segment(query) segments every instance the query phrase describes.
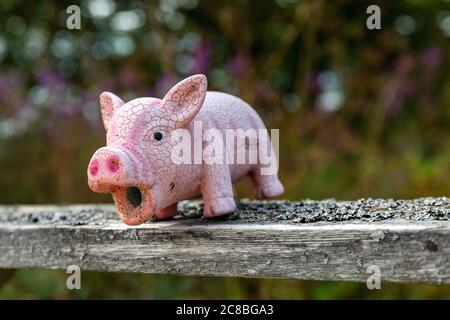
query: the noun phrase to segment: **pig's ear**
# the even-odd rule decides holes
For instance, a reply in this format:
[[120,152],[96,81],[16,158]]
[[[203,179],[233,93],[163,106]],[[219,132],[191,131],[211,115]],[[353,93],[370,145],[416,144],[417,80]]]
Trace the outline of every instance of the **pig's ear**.
[[103,92],[100,96],[100,101],[101,113],[103,121],[106,131],[108,131],[109,125],[115,109],[123,105],[124,103],[125,102],[114,94],[109,92]]
[[170,119],[176,122],[175,127],[179,128],[182,127],[186,127],[199,111],[203,104],[207,89],[207,81],[206,76],[200,74],[189,77],[183,80],[170,89],[163,99],[162,102],[162,107]]

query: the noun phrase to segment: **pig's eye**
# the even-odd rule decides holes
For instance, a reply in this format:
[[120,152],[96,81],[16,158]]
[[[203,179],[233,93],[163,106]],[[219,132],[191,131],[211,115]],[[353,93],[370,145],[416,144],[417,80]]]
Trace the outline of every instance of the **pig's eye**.
[[160,132],[155,132],[154,134],[154,138],[156,141],[160,141],[163,137],[162,133]]

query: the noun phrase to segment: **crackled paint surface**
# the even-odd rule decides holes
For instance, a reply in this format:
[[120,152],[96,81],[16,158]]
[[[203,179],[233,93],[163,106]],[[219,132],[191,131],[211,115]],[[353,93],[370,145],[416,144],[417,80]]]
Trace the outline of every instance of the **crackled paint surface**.
[[[183,127],[193,134],[195,122],[201,122],[203,131],[214,127],[224,133],[226,129],[264,129],[265,127],[257,113],[245,102],[234,96],[217,92],[207,92],[207,81],[204,75],[195,75],[180,82],[171,89],[162,100],[157,98],[139,98],[126,103],[114,94],[107,92],[102,93],[100,97],[101,113],[107,133],[107,145],[97,150],[92,157],[88,167],[88,182],[91,189],[97,192],[111,192],[120,216],[123,222],[130,225],[138,225],[151,218],[166,219],[175,215],[178,201],[192,198],[202,195],[204,202],[204,217],[211,217],[226,214],[234,211],[236,207],[231,184],[247,175],[251,178],[256,198],[265,198],[276,197],[284,192],[282,184],[276,175],[260,175],[260,164],[174,164],[171,159],[171,152],[176,142],[169,138],[172,131]],[[245,152],[246,146],[236,145],[234,152]],[[192,144],[199,143],[204,146],[204,141],[193,141],[199,137],[192,134]]]

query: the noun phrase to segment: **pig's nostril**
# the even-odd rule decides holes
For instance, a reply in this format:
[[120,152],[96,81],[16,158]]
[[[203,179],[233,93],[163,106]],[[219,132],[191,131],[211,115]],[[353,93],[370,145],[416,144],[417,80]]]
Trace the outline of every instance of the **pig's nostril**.
[[97,160],[94,160],[91,164],[89,168],[89,171],[92,176],[98,175],[97,174],[99,169],[98,162]]
[[114,157],[110,157],[107,162],[107,167],[108,167],[110,171],[114,173],[118,171],[120,167],[120,163],[117,157],[113,156]]
[[138,207],[142,202],[142,195],[140,189],[136,187],[130,187],[128,188],[127,189],[127,198],[130,204],[131,203],[134,207]]

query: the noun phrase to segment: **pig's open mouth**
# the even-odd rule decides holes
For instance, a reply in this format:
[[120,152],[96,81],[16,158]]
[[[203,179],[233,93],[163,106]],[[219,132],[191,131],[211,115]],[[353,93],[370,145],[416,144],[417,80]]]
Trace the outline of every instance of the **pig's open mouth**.
[[138,225],[143,223],[148,220],[152,215],[154,210],[150,189],[132,186],[133,187],[119,187],[115,190],[112,193],[118,212],[123,222],[129,225]]
[[139,207],[141,205],[142,201],[142,194],[140,189],[136,187],[129,187],[125,190],[127,190],[127,199],[129,203],[135,207]]

